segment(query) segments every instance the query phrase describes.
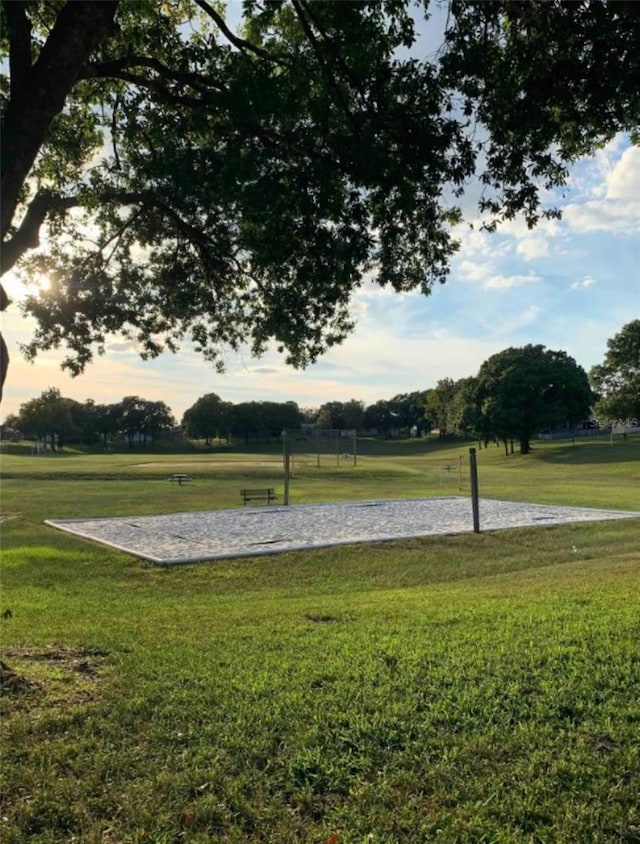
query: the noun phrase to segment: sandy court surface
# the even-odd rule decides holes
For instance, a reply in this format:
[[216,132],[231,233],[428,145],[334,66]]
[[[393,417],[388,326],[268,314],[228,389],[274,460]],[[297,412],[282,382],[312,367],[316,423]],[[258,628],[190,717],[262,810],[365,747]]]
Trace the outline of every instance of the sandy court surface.
[[[48,525],[163,565],[310,549],[336,545],[472,532],[471,499],[460,497],[439,498],[361,501],[310,505],[246,507],[233,509],[148,516],[46,521]],[[640,518],[640,513],[480,499],[480,524],[483,531],[624,518]]]

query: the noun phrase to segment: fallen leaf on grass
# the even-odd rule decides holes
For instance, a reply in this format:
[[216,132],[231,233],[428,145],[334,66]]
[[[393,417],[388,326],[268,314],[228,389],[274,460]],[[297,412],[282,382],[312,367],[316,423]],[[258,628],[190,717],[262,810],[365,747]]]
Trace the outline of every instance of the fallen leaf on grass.
[[186,829],[192,829],[194,826],[196,817],[195,810],[191,808],[184,811],[180,818],[180,824],[181,828]]
[[614,752],[616,746],[613,740],[606,736],[593,736],[591,739],[591,747],[595,752],[603,754]]

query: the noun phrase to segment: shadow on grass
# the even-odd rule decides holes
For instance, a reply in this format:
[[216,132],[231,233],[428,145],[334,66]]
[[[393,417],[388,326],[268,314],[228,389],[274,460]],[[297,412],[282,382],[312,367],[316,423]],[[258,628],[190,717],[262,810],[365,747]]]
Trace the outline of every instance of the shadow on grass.
[[615,438],[612,446],[609,440],[590,441],[576,440],[575,444],[570,442],[565,445],[535,443],[532,457],[551,463],[563,463],[576,465],[585,464],[610,464],[637,461],[640,473],[640,435],[628,435],[625,440],[620,436]]

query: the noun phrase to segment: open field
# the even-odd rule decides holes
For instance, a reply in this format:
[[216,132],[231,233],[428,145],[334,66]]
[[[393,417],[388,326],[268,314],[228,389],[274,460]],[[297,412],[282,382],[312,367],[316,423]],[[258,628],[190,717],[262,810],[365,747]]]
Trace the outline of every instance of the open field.
[[[59,518],[156,513],[236,507],[241,486],[275,486],[278,493],[282,493],[283,477],[281,445],[258,445],[253,452],[220,450],[174,454],[140,450],[103,455],[69,452],[62,455],[30,456],[28,447],[12,449],[1,457],[5,510],[15,507],[29,519]],[[610,445],[606,439],[569,443],[537,443],[534,455],[505,457],[503,449],[492,446],[478,452],[481,495],[492,498],[543,503],[636,510],[640,501],[640,434]],[[458,494],[458,460],[462,456],[462,494],[469,494],[468,447],[430,439],[386,442],[359,440],[357,465],[335,466],[335,458],[324,454],[319,470],[312,455],[295,455],[290,503],[299,503]],[[195,482],[182,487],[167,483],[167,477],[178,468],[189,473]]]
[[[281,466],[276,446],[255,453],[82,455],[38,457],[2,455],[3,557],[1,610],[2,657],[29,685],[3,694],[1,840],[5,842],[341,842],[632,842],[640,838],[640,524],[630,520],[338,547],[164,570],[46,528],[42,519],[171,512],[235,506],[241,485],[281,485]],[[640,439],[614,443],[544,444],[531,457],[510,456],[495,447],[479,453],[481,493],[489,498],[640,510]],[[299,467],[291,484],[294,503],[457,493],[457,477],[445,470],[466,448],[414,441],[371,445],[355,467]],[[182,487],[166,482],[175,462],[187,463],[194,482]]]

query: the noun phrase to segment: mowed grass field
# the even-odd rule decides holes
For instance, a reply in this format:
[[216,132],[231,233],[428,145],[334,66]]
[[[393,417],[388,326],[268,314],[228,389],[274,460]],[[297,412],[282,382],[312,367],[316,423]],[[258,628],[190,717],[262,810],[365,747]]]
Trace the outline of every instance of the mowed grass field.
[[[2,456],[2,658],[17,674],[2,693],[0,841],[5,842],[322,842],[628,842],[640,839],[640,521],[626,520],[353,546],[163,569],[44,527],[42,519],[141,514],[239,506],[242,486],[274,486],[282,496],[282,456],[277,447],[234,451],[36,456],[16,451]],[[478,453],[482,496],[640,511],[640,438],[540,445],[526,458],[493,447]],[[458,457],[464,455],[461,494],[468,494],[467,446],[414,441],[359,444],[358,466],[331,457],[295,456],[291,503],[458,494]],[[166,479],[173,471],[185,471],[195,479],[181,488]]]

